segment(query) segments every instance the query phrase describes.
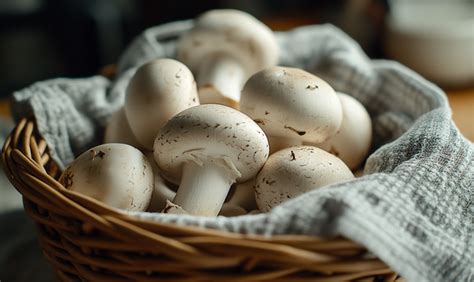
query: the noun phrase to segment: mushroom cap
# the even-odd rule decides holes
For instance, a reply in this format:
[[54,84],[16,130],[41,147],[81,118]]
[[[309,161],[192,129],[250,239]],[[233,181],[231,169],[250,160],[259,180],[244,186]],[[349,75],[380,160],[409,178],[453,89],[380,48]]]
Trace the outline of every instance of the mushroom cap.
[[343,160],[349,168],[356,169],[364,160],[367,156],[372,142],[372,125],[370,117],[368,113],[362,104],[354,98],[344,93],[338,93],[339,98],[343,109],[343,120],[340,128],[336,134],[321,144],[317,144],[317,146],[335,155]]
[[214,104],[206,104],[187,109],[170,119],[164,127],[160,129],[155,140],[154,149],[154,155],[157,165],[168,178],[178,183],[181,178],[183,162],[193,161],[199,164],[210,161],[228,169],[229,173],[235,176],[237,182],[242,182],[254,177],[267,159],[269,151],[268,141],[263,131],[254,121],[244,114],[236,110],[226,106]]
[[342,109],[339,99],[331,86],[323,80],[316,76],[300,69],[284,67],[273,67],[261,71],[253,75],[246,83],[243,89],[239,108],[255,120],[269,136],[278,137],[295,138],[302,141],[319,143],[325,141],[339,129],[342,121]]
[[116,208],[131,211],[143,211],[147,209],[150,201],[153,189],[153,172],[150,164],[145,155],[131,145],[110,143],[97,146],[83,153],[70,164],[61,176],[60,181],[67,189],[89,196],[106,204]]
[[177,58],[189,66],[191,70],[196,71],[202,61],[207,57],[217,55],[227,55],[232,57],[241,63],[248,76],[266,67],[272,66],[277,64],[279,52],[279,46],[272,32],[268,27],[251,15],[241,11],[229,9],[213,10],[204,13],[196,19],[194,28],[180,38],[177,49]]
[[130,145],[136,148],[140,148],[141,146],[136,139],[130,127],[123,108],[121,108],[114,113],[113,113],[106,127],[104,137],[104,143],[121,143]]
[[310,146],[296,146],[281,150],[271,155],[262,169],[257,176],[256,185],[256,201],[260,210],[266,212],[270,210],[275,206],[287,200],[295,197],[309,191],[331,184],[352,179],[354,178],[352,172],[344,163],[344,162],[333,155],[319,148]]
[[171,117],[185,109],[199,104],[196,83],[192,74],[188,68],[180,62],[170,59],[157,59],[146,64],[140,67],[135,74],[128,85],[125,104],[125,113],[131,129],[139,143],[148,150],[152,149],[154,140],[156,133]]

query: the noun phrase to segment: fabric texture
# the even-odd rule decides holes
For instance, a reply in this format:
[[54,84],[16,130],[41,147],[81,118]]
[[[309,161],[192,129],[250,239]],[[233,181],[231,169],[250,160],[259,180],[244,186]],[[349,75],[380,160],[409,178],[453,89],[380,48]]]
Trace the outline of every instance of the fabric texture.
[[[452,121],[450,109],[445,94],[439,88],[405,67],[395,62],[382,60],[370,60],[352,39],[331,25],[301,27],[289,32],[275,33],[281,48],[280,65],[302,68],[318,75],[327,81],[338,91],[352,95],[365,105],[373,120],[374,140],[373,151],[364,168],[365,176],[348,182],[318,189],[282,204],[266,214],[252,215],[231,218],[219,217],[215,218],[147,213],[130,213],[134,216],[148,219],[244,233],[271,235],[276,234],[342,235],[362,244],[410,281],[474,281],[474,146],[462,136]],[[117,79],[111,82],[100,76],[84,79],[57,79],[38,83],[14,94],[14,112],[17,118],[33,112],[38,122],[39,129],[52,149],[54,159],[63,167],[87,147],[100,143],[101,134],[109,116],[123,104],[126,85],[138,66],[152,59],[162,57],[175,57],[175,39],[193,25],[193,21],[183,21],[148,29],[131,44],[119,62]]]

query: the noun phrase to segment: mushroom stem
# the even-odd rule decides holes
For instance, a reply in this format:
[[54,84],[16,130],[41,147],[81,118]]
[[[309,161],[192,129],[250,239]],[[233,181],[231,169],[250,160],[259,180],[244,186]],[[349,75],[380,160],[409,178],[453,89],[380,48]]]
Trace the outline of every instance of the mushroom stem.
[[282,149],[294,146],[299,146],[303,144],[303,142],[297,139],[293,138],[274,136],[268,136],[268,138],[270,146],[270,154],[272,154]]
[[238,102],[225,96],[224,96],[212,86],[206,86],[199,88],[198,92],[200,104],[219,104],[231,107],[235,109],[239,107]]
[[253,178],[246,182],[238,184],[234,188],[235,190],[229,201],[225,204],[236,206],[239,206],[247,210],[252,210],[257,208],[255,197],[255,179]]
[[235,180],[225,168],[212,162],[205,162],[199,165],[192,160],[184,164],[182,178],[180,186],[173,201],[177,205],[178,205],[187,212],[192,215],[215,216],[218,214],[224,202],[231,185]]
[[159,173],[155,173],[154,178],[154,187],[149,206],[147,211],[154,212],[158,212],[162,210],[166,206],[166,202],[172,200],[175,196],[177,194],[166,185],[165,181]]
[[[198,71],[197,79],[199,87],[199,94],[207,97],[210,96],[214,96],[218,97],[220,94],[235,101],[239,101],[241,89],[245,79],[244,71],[241,64],[230,56],[219,55],[203,61]],[[203,92],[219,92],[214,94],[205,93]]]

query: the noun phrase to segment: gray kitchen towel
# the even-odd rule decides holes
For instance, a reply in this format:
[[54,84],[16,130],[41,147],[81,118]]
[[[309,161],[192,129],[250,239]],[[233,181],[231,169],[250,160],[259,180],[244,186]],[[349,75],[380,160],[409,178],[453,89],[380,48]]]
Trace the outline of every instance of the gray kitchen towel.
[[[220,217],[214,218],[144,213],[130,213],[134,216],[154,220],[206,227],[236,232],[268,235],[290,233],[317,235],[342,235],[362,244],[410,281],[474,281],[474,146],[462,136],[452,121],[450,109],[445,95],[439,88],[405,67],[395,62],[382,60],[370,60],[353,40],[331,25],[301,27],[289,32],[276,33],[281,49],[280,64],[305,69],[324,78],[338,91],[352,95],[365,105],[373,119],[374,133],[373,152],[365,164],[365,176],[348,182],[318,189],[282,204],[266,214],[252,215],[230,218]],[[41,82],[14,94],[16,119],[31,112],[36,116],[39,128],[53,151],[53,157],[62,166],[72,161],[73,157],[89,147],[100,142],[103,127],[111,113],[123,104],[126,84],[139,65],[158,57],[175,57],[175,38],[191,27],[193,21],[184,21],[148,29],[131,44],[120,60],[117,79],[111,83],[101,76],[77,80],[59,79]]]

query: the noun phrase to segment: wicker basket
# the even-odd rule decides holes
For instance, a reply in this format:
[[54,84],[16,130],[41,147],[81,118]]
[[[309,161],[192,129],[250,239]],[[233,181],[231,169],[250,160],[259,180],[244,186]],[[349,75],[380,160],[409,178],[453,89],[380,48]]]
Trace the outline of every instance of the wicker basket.
[[88,197],[66,190],[57,180],[61,172],[48,154],[47,145],[35,129],[35,122],[30,119],[22,119],[4,145],[3,152],[4,167],[10,180],[23,197],[25,211],[38,225],[39,239],[44,255],[54,267],[60,280],[69,281],[85,280],[100,281],[194,281],[198,280],[217,281],[345,281],[349,280],[368,281],[398,281],[402,280],[381,261],[367,253],[366,249],[344,238],[320,238],[297,235],[280,235],[267,238],[161,223],[137,220]]

